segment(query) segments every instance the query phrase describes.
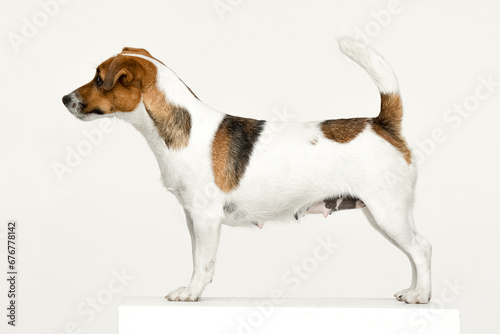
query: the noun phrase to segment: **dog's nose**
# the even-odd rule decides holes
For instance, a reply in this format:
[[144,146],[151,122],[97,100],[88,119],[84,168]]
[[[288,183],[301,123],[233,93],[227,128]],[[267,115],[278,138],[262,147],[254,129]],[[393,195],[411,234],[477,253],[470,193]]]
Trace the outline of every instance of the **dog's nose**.
[[62,101],[65,106],[69,106],[68,105],[71,100],[71,97],[69,95],[65,95],[64,97],[63,95]]

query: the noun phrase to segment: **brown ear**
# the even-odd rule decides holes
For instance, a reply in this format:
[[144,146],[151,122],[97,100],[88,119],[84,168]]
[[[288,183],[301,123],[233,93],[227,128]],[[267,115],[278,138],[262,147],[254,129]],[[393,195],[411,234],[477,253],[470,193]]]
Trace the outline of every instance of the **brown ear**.
[[121,56],[117,56],[113,61],[108,69],[105,74],[102,87],[106,90],[112,89],[115,85],[117,81],[121,79],[121,84],[126,85],[131,83],[135,80],[140,80],[140,65],[136,60]]
[[153,58],[152,56],[147,50],[140,48],[124,47],[122,51],[122,53],[127,53],[138,54],[146,56]]
[[151,55],[147,50],[140,48],[124,47],[121,54],[134,54],[146,56],[154,59],[164,65],[164,63],[159,60]]

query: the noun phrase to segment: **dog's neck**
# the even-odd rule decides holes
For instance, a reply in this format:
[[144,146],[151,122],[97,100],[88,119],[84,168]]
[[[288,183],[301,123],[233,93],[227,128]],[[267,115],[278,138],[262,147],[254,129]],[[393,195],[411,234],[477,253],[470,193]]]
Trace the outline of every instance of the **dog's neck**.
[[[169,68],[157,61],[146,56],[134,55],[152,62],[157,67],[157,80],[156,84],[159,91],[165,95],[166,102],[189,113],[190,122],[189,135],[185,146],[179,147],[170,147],[157,123],[152,117],[151,113],[147,110],[148,102],[145,96],[134,112],[122,113],[117,113],[118,117],[124,119],[142,133],[156,157],[162,174],[162,181],[169,190],[175,191],[183,186],[184,179],[189,179],[189,173],[195,173],[200,172],[197,168],[205,169],[211,166],[202,166],[211,160],[199,159],[200,156],[206,156],[210,154],[210,149],[214,134],[224,114],[209,107],[199,100],[176,74]],[[193,166],[194,161],[198,161],[197,166]]]

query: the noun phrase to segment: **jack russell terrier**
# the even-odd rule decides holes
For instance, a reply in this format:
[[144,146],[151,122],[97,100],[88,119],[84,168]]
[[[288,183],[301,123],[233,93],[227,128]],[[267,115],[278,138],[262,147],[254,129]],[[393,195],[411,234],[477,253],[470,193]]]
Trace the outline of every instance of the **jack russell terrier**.
[[165,297],[172,301],[198,301],[207,283],[212,281],[221,224],[262,227],[264,222],[299,220],[305,215],[318,213],[327,216],[337,210],[361,208],[372,226],[409,257],[412,269],[412,282],[410,287],[395,294],[396,299],[409,303],[427,303],[431,297],[431,245],[417,232],[413,219],[414,190],[417,177],[415,161],[401,132],[403,109],[397,78],[384,58],[371,48],[351,38],[341,38],[338,43],[342,52],[365,69],[378,87],[381,97],[380,114],[373,118],[336,119],[317,122],[271,122],[225,114],[204,105],[174,72],[144,49],[126,48],[98,66],[93,80],[63,97],[62,101],[72,114],[84,121],[113,116],[127,121],[143,134],[157,159],[165,187],[174,194],[183,206],[192,243],[193,273],[189,286],[176,289]]

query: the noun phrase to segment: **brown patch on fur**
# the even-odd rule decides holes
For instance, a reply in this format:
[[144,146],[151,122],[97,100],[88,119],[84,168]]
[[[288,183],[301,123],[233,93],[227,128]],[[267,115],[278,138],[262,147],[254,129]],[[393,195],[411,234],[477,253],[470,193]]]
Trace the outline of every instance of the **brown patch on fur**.
[[229,192],[234,186],[233,184],[238,182],[234,181],[233,173],[227,176],[225,175],[229,174],[228,168],[229,154],[231,138],[230,134],[227,128],[219,127],[214,137],[212,145],[212,168],[213,170],[215,183],[225,192]]
[[381,110],[379,115],[376,119],[378,123],[379,123],[391,133],[400,133],[401,129],[401,125],[403,113],[403,107],[400,95],[396,93],[390,94],[381,94]]
[[410,164],[412,160],[411,153],[405,140],[401,134],[401,123],[403,112],[403,108],[400,95],[396,93],[390,94],[381,94],[381,111],[378,117],[371,119],[363,118],[327,120],[320,123],[322,131],[326,138],[333,140],[340,143],[346,143],[352,140],[361,132],[365,129],[367,123],[370,123],[375,133],[387,141],[403,154],[404,159]]
[[257,141],[262,131],[265,122],[258,120],[226,115],[220,124],[215,134],[212,145],[212,166],[216,185],[225,192],[229,192],[238,186],[239,182],[243,175],[249,162],[253,149],[254,145]]
[[[121,54],[137,54],[149,57],[156,60],[162,64],[166,66],[165,64],[156,58],[151,55],[147,50],[140,48],[138,48],[124,47]],[[199,100],[199,99],[189,86],[186,85],[183,80],[179,78],[179,79],[186,87],[193,96]]]
[[350,119],[344,119],[326,120],[320,123],[321,129],[325,137],[331,140],[341,143],[346,143],[352,140],[360,133],[364,130],[368,121],[366,118],[354,118]]
[[97,69],[96,74],[93,80],[85,85],[77,89],[76,92],[85,104],[81,110],[82,114],[108,114],[117,111],[131,111],[135,109],[139,103],[141,98],[141,75],[139,72],[135,73],[140,68],[129,63],[115,62],[115,58],[111,58],[102,63]]
[[152,118],[156,127],[160,135],[164,140],[168,148],[176,149],[187,146],[191,128],[191,118],[189,113],[185,108],[165,103],[166,104],[160,103],[153,107],[146,105],[146,109]]
[[318,142],[318,138],[312,138],[314,139],[310,140],[310,144],[312,145],[316,145]]
[[371,120],[372,127],[375,133],[387,141],[402,153],[404,158],[408,164],[411,164],[412,158],[411,153],[404,138],[401,134],[401,124],[403,112],[403,108],[400,95],[395,93],[391,94],[381,94],[381,111],[378,117]]
[[[184,108],[173,104],[168,101],[164,93],[160,91],[156,85],[157,79],[157,70],[155,65],[145,59],[120,54],[103,62],[98,68],[95,79],[76,91],[84,103],[83,114],[95,113],[100,114],[106,114],[118,111],[127,112],[135,109],[142,99],[150,116],[153,120],[161,137],[165,140],[167,147],[177,149],[187,146],[189,139],[191,127],[191,118],[189,112]],[[139,54],[153,58],[145,49],[124,48],[123,52]],[[97,78],[98,76],[102,81],[100,86]]]

